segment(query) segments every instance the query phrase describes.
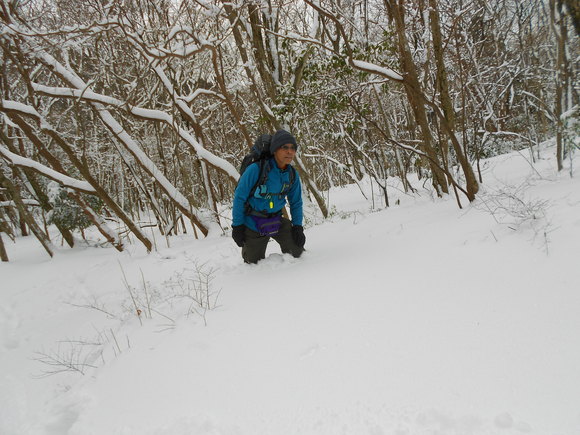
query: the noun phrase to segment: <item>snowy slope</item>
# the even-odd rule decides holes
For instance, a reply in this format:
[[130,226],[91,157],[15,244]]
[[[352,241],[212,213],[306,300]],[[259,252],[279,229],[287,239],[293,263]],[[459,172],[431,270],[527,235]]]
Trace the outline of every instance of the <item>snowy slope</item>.
[[[400,198],[400,205],[373,213],[356,188],[334,189],[329,197],[337,212],[326,223],[311,214],[305,255],[299,260],[280,255],[275,243],[269,246],[270,256],[258,265],[244,265],[233,242],[227,236],[195,241],[190,235],[157,240],[159,251],[147,256],[137,244],[121,254],[110,248],[61,248],[50,261],[31,238],[8,246],[11,263],[0,264],[0,434],[142,434],[280,434],[517,434],[574,435],[580,431],[580,180],[555,171],[552,148],[547,148],[538,163],[530,164],[527,154],[513,153],[486,161],[480,199],[459,209],[453,197],[438,199],[423,191],[413,197],[391,188],[391,203]],[[210,290],[209,303],[216,308],[205,312],[192,300],[191,287],[200,274],[212,280],[196,288]],[[67,361],[84,372],[41,377],[43,373],[62,369]],[[61,363],[51,366],[36,359],[59,358]],[[138,320],[130,293],[143,311]]]

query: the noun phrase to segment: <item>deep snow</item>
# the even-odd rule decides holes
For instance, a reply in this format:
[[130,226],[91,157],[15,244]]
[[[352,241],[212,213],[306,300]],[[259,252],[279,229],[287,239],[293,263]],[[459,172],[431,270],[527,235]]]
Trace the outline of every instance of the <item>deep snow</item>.
[[[329,198],[335,214],[327,222],[308,212],[307,251],[300,260],[281,255],[273,241],[267,259],[255,266],[243,265],[238,249],[228,236],[196,240],[190,235],[156,239],[158,251],[148,255],[136,243],[121,254],[111,248],[87,247],[59,248],[51,260],[30,236],[7,246],[11,262],[0,264],[0,434],[60,435],[119,434],[245,434],[398,434],[514,434],[572,435],[580,433],[580,180],[555,171],[554,149],[548,146],[534,165],[525,151],[496,157],[485,162],[483,189],[476,202],[459,209],[453,196],[438,200],[424,189],[412,196],[390,188],[391,208],[373,212],[356,187],[331,190]],[[209,304],[216,307],[204,313],[186,294],[200,274],[209,278]],[[48,356],[75,363],[85,374],[68,372],[47,376],[41,375],[64,368],[37,361]],[[137,319],[129,290],[143,311]]]

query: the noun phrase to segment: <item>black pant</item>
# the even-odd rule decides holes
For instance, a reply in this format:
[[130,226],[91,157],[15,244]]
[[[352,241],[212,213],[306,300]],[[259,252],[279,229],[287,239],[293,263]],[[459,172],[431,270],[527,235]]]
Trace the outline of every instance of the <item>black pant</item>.
[[[262,236],[258,233],[246,227],[245,230],[245,243],[242,249],[242,257],[246,263],[256,263],[260,260],[264,259],[267,246],[270,236]],[[297,258],[301,255],[305,248],[297,246],[292,237],[291,233],[292,223],[287,219],[282,216],[282,222],[278,234],[272,237],[280,246],[283,253],[289,253]]]

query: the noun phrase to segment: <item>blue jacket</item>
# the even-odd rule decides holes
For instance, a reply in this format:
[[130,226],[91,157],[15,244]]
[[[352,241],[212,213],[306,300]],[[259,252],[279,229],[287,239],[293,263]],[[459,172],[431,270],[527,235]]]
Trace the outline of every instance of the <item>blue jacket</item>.
[[[253,210],[268,213],[279,213],[285,205],[287,199],[290,206],[290,211],[292,224],[302,226],[303,218],[303,204],[301,190],[301,182],[296,170],[296,176],[294,182],[287,194],[283,198],[279,195],[274,195],[270,198],[263,198],[258,195],[260,188],[256,189],[256,193],[249,199],[249,204]],[[258,180],[260,169],[259,162],[249,165],[240,178],[238,185],[235,191],[233,203],[233,218],[232,225],[235,226],[243,224],[254,231],[258,231],[257,230],[254,220],[249,216],[245,214],[245,205],[252,189]],[[279,169],[273,157],[269,162],[270,168],[266,183],[266,192],[271,193],[281,193],[290,181],[290,171],[295,169],[289,167],[284,170]]]

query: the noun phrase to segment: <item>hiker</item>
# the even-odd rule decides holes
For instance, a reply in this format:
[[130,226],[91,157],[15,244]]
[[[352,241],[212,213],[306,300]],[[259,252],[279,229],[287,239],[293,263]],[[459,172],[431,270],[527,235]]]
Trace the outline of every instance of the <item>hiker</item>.
[[[303,219],[303,204],[300,179],[296,170],[290,165],[296,153],[297,147],[296,139],[287,131],[279,130],[272,136],[269,149],[271,155],[262,162],[258,161],[251,164],[243,171],[234,194],[233,207],[232,237],[237,245],[242,248],[242,257],[246,263],[255,263],[264,258],[269,239],[273,238],[280,246],[283,253],[288,253],[299,258],[304,250],[305,240],[302,223]],[[281,215],[286,204],[286,197],[290,207],[291,221]]]

